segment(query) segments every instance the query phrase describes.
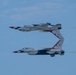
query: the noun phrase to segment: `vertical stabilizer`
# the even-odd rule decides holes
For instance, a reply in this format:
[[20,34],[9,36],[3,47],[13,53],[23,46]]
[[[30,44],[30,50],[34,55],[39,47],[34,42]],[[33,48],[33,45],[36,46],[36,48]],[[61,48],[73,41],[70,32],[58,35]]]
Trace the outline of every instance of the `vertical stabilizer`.
[[62,47],[64,40],[60,40],[51,48],[54,49],[62,49]]
[[58,38],[63,40],[64,39],[59,30],[54,30],[50,32],[53,34]]

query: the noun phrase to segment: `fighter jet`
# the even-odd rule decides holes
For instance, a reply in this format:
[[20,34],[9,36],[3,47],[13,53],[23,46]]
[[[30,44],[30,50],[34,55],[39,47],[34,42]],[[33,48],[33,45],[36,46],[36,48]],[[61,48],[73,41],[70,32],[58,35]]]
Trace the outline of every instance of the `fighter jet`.
[[63,48],[62,47],[64,40],[64,39],[59,30],[52,30],[54,31],[49,30],[45,30],[45,32],[49,32],[53,33],[56,37],[60,39],[52,48],[47,48],[36,50],[32,48],[23,48],[19,50],[15,51],[12,52],[15,53],[28,53],[30,55],[51,55],[49,56],[54,57],[56,55],[64,55],[65,51],[61,49]]
[[40,31],[47,31],[60,30],[61,28],[61,24],[51,25],[51,23],[40,23],[42,24],[38,24],[26,25],[22,26],[24,27],[16,26],[18,27],[10,26],[9,28],[21,31],[25,32],[24,31],[26,32],[39,30]]
[[36,50],[32,48],[23,48],[19,50],[15,51],[12,52],[15,53],[28,53],[30,55],[51,55],[49,56],[54,57],[56,55],[64,55],[65,51],[64,53],[64,50],[62,50],[62,45],[64,40],[60,40],[51,48],[47,48]]

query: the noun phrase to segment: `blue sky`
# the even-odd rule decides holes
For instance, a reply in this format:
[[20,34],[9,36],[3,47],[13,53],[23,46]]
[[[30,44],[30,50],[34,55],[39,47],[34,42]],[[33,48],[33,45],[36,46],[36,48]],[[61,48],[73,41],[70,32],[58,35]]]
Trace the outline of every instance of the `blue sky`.
[[[75,51],[76,49],[76,0],[14,0],[0,0],[0,36],[1,34],[0,41],[0,75],[51,75],[60,75],[58,74],[65,75],[76,75],[76,54],[67,53],[67,51]],[[29,47],[37,49],[46,48],[48,47],[52,47],[58,40],[55,36],[50,33],[38,32],[28,32],[28,33],[16,31],[16,30],[9,29],[9,26],[22,26],[26,24],[41,23],[47,23],[45,22],[49,22],[52,24],[61,23],[63,28],[62,28],[61,32],[64,37],[65,41],[64,39],[63,49],[66,52],[64,56],[57,56],[54,58],[49,57],[51,56],[32,56],[25,54],[13,54],[12,51],[20,49],[24,47]]]

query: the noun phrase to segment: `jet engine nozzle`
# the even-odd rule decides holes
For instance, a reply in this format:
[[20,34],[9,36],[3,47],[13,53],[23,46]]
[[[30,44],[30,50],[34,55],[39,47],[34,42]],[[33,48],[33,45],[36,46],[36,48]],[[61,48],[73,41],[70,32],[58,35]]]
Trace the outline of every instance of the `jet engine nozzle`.
[[62,50],[61,53],[61,55],[64,55],[65,53],[66,52]]

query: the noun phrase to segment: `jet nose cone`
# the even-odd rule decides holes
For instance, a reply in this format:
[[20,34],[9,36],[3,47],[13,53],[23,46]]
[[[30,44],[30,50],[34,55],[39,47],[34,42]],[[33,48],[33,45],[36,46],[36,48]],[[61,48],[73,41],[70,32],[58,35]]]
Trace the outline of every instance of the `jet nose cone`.
[[14,28],[14,26],[10,26],[9,28]]
[[13,53],[19,53],[17,51],[13,51]]

